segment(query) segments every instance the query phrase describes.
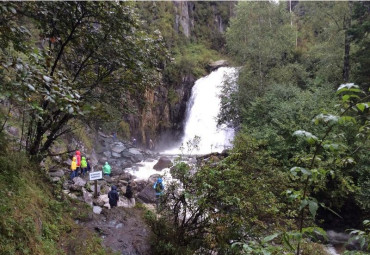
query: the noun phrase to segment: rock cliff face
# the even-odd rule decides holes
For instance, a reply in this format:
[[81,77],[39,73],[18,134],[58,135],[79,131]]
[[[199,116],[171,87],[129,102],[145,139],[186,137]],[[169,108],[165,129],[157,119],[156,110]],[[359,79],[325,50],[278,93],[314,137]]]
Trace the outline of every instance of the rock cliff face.
[[[137,105],[138,113],[124,115],[125,120],[130,126],[131,136],[136,138],[138,142],[148,148],[150,139],[154,140],[154,144],[159,144],[158,135],[166,134],[173,138],[180,136],[183,129],[183,123],[185,116],[187,102],[190,97],[192,88],[197,78],[188,73],[183,73],[180,78],[170,84],[163,84],[153,89],[147,90],[145,94],[146,105]],[[202,39],[210,41],[212,45],[222,36],[228,24],[230,16],[233,14],[233,8],[236,2],[201,2],[201,3],[189,1],[173,1],[166,5],[168,15],[174,15],[174,19],[169,19],[175,23],[170,25],[179,36],[180,40],[184,40],[187,38],[195,42]],[[212,71],[217,69],[218,65],[214,66],[212,65],[204,68],[208,71]],[[150,19],[146,21],[150,24]]]
[[183,78],[181,83],[174,85],[176,89],[172,89],[173,96],[176,97],[176,100],[170,100],[169,96],[169,92],[166,86],[160,86],[154,89],[148,90],[145,94],[146,105],[141,109],[140,109],[138,114],[131,114],[125,117],[130,126],[132,136],[136,138],[138,142],[147,147],[149,147],[149,140],[152,139],[156,145],[158,142],[158,134],[162,134],[166,133],[172,137],[178,137],[181,133],[183,129],[183,121],[185,117],[186,107],[187,102],[190,97],[192,87],[197,79],[191,75],[185,75]]
[[[194,31],[197,26],[208,25],[210,30],[215,29],[220,33],[224,33],[226,27],[228,22],[228,19],[233,12],[234,2],[225,3],[205,2],[203,4],[198,4],[192,1],[173,1],[175,8],[176,17],[175,20],[175,29],[177,32],[181,32],[188,38],[194,35]],[[208,16],[202,16],[198,14],[202,11],[204,11],[205,7],[209,9]],[[227,19],[222,16],[226,7],[228,12]],[[205,20],[210,20],[209,24],[199,24]]]

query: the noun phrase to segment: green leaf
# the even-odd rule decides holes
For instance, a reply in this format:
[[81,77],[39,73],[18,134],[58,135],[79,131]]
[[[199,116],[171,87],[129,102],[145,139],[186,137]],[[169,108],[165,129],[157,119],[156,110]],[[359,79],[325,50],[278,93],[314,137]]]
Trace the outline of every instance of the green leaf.
[[294,132],[293,135],[294,136],[305,138],[308,143],[312,145],[316,143],[318,140],[318,138],[309,132],[302,130],[298,130]]
[[359,103],[355,105],[357,106],[357,107],[362,113],[365,109],[369,108],[370,103]]
[[265,243],[271,241],[280,235],[280,233],[276,233],[272,235],[267,236],[261,241]]
[[356,123],[356,119],[354,117],[348,116],[341,116],[339,119],[339,124],[344,124],[349,122]]
[[300,205],[299,210],[300,211],[305,208],[308,204],[309,203],[308,200],[304,199],[305,200],[302,200]]
[[310,199],[308,203],[309,205],[309,210],[311,214],[313,217],[314,218],[315,218],[318,207],[318,203],[315,201],[311,200]]
[[361,92],[361,91],[358,85],[356,85],[353,83],[346,83],[348,84],[344,84],[340,85],[338,89],[337,90],[337,94],[339,94],[345,92]]
[[316,116],[312,121],[316,124],[321,123],[319,122],[328,123],[334,123],[338,122],[339,118],[338,116],[330,114],[320,114]]

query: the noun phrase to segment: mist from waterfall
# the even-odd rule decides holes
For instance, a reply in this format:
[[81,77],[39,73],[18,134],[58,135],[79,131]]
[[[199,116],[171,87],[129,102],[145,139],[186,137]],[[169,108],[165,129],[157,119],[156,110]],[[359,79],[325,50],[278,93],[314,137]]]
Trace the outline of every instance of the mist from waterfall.
[[199,150],[193,150],[191,154],[205,154],[213,152],[221,152],[226,148],[231,147],[234,134],[234,130],[225,125],[217,126],[217,116],[220,112],[221,100],[219,96],[222,90],[222,85],[226,78],[230,81],[235,82],[237,75],[237,69],[230,67],[221,67],[208,75],[208,76],[198,79],[192,89],[191,97],[188,102],[187,106],[185,122],[184,134],[177,148],[163,152],[165,154],[177,154],[181,153],[179,147],[182,143],[185,149],[183,152],[187,155],[187,142],[193,140],[195,136],[200,136]]

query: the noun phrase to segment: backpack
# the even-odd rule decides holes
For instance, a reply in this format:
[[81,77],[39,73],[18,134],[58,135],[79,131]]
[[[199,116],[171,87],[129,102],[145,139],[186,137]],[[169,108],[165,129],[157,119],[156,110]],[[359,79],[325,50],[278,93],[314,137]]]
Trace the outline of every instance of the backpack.
[[162,192],[164,188],[162,183],[157,183],[155,187],[156,194],[157,193],[161,193]]

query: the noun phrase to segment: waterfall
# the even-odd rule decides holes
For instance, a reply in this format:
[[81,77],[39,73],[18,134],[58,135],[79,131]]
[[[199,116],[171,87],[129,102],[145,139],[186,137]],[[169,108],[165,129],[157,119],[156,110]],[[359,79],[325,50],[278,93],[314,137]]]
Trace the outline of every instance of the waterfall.
[[[187,154],[187,142],[193,140],[195,136],[200,136],[199,151],[192,151],[193,154],[204,154],[212,152],[222,152],[225,148],[229,148],[234,135],[234,130],[223,125],[217,128],[217,116],[220,110],[220,94],[222,89],[222,85],[226,78],[230,77],[234,83],[237,73],[237,69],[229,67],[221,67],[208,75],[208,76],[198,79],[192,89],[191,97],[188,102],[187,106],[184,133],[181,142],[185,148],[184,153]],[[176,154],[180,153],[179,147],[175,149],[163,153]]]

